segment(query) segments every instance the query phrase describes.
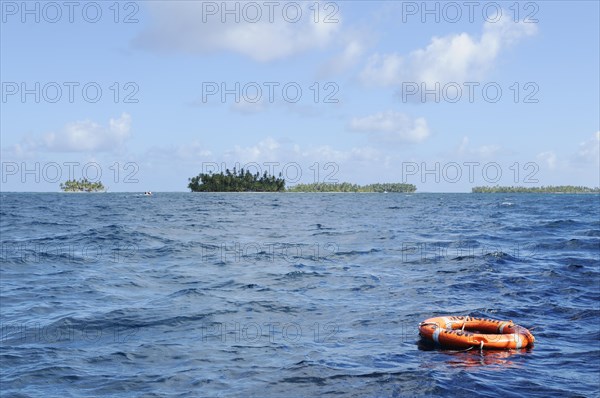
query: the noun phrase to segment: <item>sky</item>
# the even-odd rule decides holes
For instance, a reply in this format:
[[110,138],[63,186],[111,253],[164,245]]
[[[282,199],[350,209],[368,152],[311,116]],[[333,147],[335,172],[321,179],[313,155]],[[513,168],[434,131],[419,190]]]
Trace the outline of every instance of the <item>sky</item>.
[[283,176],[289,185],[317,182],[349,182],[354,183],[401,182],[415,184],[418,192],[468,192],[475,186],[600,185],[600,42],[598,1],[479,2],[345,1],[329,2],[223,1],[1,1],[0,68],[2,87],[0,108],[2,191],[58,192],[60,183],[76,177],[102,181],[110,192],[187,191],[188,178],[203,172],[218,172],[235,167]]

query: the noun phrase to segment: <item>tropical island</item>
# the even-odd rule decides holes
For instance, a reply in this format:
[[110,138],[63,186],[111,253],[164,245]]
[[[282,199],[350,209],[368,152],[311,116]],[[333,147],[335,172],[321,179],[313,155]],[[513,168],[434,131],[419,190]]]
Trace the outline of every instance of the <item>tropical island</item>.
[[61,190],[65,192],[104,192],[106,189],[100,181],[96,182],[92,182],[85,178],[78,180],[68,180],[64,183],[61,183],[60,186]]
[[289,192],[351,192],[388,193],[412,193],[416,191],[416,186],[412,184],[398,183],[379,183],[364,185],[363,186],[346,182],[340,183],[323,183],[301,184],[296,185],[286,190]]
[[279,192],[285,190],[285,181],[279,174],[279,178],[270,175],[265,171],[262,177],[259,173],[253,174],[247,170],[242,169],[237,171],[235,167],[231,172],[228,168],[225,173],[221,172],[217,174],[209,173],[201,173],[195,177],[189,178],[188,188],[193,192]]
[[189,178],[188,188],[193,192],[375,192],[379,193],[392,192],[396,192],[411,193],[416,191],[416,186],[411,184],[395,183],[381,183],[365,185],[363,186],[346,182],[340,183],[323,183],[301,184],[296,185],[287,189],[285,187],[286,182],[280,172],[279,177],[271,176],[265,171],[261,176],[259,173],[253,174],[247,170],[242,169],[238,171],[235,167],[231,172],[228,168],[225,172],[215,173],[201,173],[197,176]]
[[533,187],[511,186],[479,186],[472,188],[472,193],[570,193],[600,193],[600,188],[592,188],[581,186],[561,185],[563,186],[549,186]]

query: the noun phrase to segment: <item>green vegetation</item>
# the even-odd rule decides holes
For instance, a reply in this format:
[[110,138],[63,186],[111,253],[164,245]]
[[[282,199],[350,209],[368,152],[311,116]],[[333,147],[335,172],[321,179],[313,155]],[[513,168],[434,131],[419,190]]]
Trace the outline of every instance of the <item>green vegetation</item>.
[[581,186],[553,186],[531,187],[507,186],[492,186],[490,187],[480,186],[472,188],[472,193],[600,193],[600,188],[592,188]]
[[64,183],[60,183],[60,188],[65,192],[98,192],[105,191],[105,187],[103,185],[100,181],[96,182],[91,182],[85,178],[78,181],[74,179],[72,180],[68,180]]
[[251,174],[247,169],[246,171],[242,168],[239,172],[234,168],[232,173],[228,168],[225,173],[216,174],[210,173],[208,174],[202,173],[195,177],[189,178],[188,188],[193,192],[278,192],[285,190],[285,181],[279,174],[279,178],[271,176],[266,172],[260,177],[259,173]]
[[253,174],[247,170],[242,169],[238,171],[234,167],[233,171],[227,170],[218,174],[208,173],[202,173],[195,177],[189,178],[188,188],[193,192],[280,192],[282,191],[293,192],[398,192],[411,193],[416,191],[416,187],[412,184],[394,183],[383,183],[371,184],[362,186],[345,182],[343,183],[323,183],[299,184],[285,190],[285,181],[280,173],[278,178],[271,176],[266,172],[261,176],[259,173]]
[[360,185],[344,182],[342,183],[323,183],[299,184],[288,189],[289,192],[377,192],[381,193],[386,192],[399,192],[410,193],[416,191],[416,186],[411,184],[395,183],[379,183],[360,186]]

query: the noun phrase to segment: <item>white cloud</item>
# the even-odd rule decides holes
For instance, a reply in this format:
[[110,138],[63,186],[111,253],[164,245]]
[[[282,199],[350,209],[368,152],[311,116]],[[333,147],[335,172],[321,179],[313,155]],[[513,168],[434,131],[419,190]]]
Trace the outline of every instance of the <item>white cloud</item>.
[[403,72],[405,61],[403,57],[397,54],[382,54],[376,53],[369,57],[366,66],[361,73],[360,78],[365,84],[375,86],[395,86],[400,84],[404,81],[411,81],[411,79],[406,79],[405,72]]
[[375,53],[368,59],[367,64],[361,74],[361,78],[365,84],[377,86],[396,86],[404,82],[422,82],[432,85],[436,83],[473,81],[480,79],[491,69],[502,50],[517,42],[523,37],[535,34],[537,30],[536,24],[520,23],[515,23],[506,15],[495,23],[486,22],[479,40],[466,33],[454,34],[441,37],[433,37],[428,45],[424,48],[413,51],[406,56],[402,56],[396,53],[386,54]]
[[424,141],[430,134],[427,122],[423,117],[414,119],[402,113],[391,111],[386,112],[381,112],[360,118],[353,118],[350,123],[350,129],[356,131],[369,133],[372,139],[376,141],[388,143],[416,143]]
[[[252,171],[257,165],[263,171],[272,169],[276,175],[281,171],[292,185],[298,182],[334,181],[334,180],[355,182],[365,179],[370,172],[375,168],[381,171],[382,166],[389,167],[389,157],[382,151],[368,146],[347,148],[338,148],[327,144],[315,146],[305,146],[289,141],[281,141],[271,138],[267,138],[254,145],[244,147],[236,146],[219,157],[218,163],[221,168],[246,167],[253,167]],[[373,182],[367,178],[366,181]]]
[[329,145],[309,146],[301,146],[298,144],[290,142],[281,142],[270,137],[258,142],[257,144],[245,147],[235,145],[233,149],[225,151],[223,157],[228,163],[239,162],[242,164],[252,162],[257,162],[261,164],[265,162],[279,162],[279,164],[285,164],[286,162],[295,161],[311,165],[316,162],[323,164],[330,162],[347,162],[351,163],[360,162],[368,162],[381,160],[383,154],[378,150],[367,146],[358,148],[340,149],[335,148]]
[[255,145],[248,147],[242,147],[237,145],[231,150],[226,151],[224,155],[227,160],[246,162],[267,161],[273,161],[278,159],[277,153],[280,148],[280,143],[271,138],[268,138]]
[[90,120],[78,121],[67,123],[61,130],[40,135],[26,134],[19,143],[1,149],[3,157],[21,159],[36,159],[41,152],[69,152],[73,153],[80,152],[110,152],[122,150],[125,142],[131,135],[131,116],[124,112],[119,118],[110,118],[106,126]]
[[21,142],[8,146],[3,146],[1,150],[3,160],[4,159],[35,159],[37,154],[36,151],[37,144],[34,138],[32,138],[29,134],[21,139]]
[[346,43],[344,50],[340,53],[334,56],[321,67],[319,72],[321,76],[336,76],[346,71],[357,63],[365,52],[365,45],[355,38]]
[[571,172],[580,172],[583,170],[595,170],[597,176],[598,165],[600,165],[600,130],[592,135],[588,140],[579,143],[578,149],[570,154],[564,153],[559,156],[554,150],[550,150],[542,152],[537,155],[537,160],[541,163],[545,164],[550,170],[567,170]]
[[596,164],[600,164],[600,131],[598,131],[588,140],[579,144],[579,148],[575,157],[576,160]]
[[466,135],[462,140],[460,145],[458,149],[458,153],[460,154],[464,154],[468,152],[467,151],[469,146],[469,139]]
[[177,147],[175,151],[175,155],[180,159],[185,160],[197,160],[203,158],[207,158],[212,156],[212,152],[205,148],[206,147],[197,141],[195,141],[188,145],[181,145]]
[[464,136],[456,152],[460,155],[466,155],[474,157],[488,159],[492,158],[496,156],[501,152],[502,148],[497,145],[484,145],[474,148],[471,147],[469,137]]
[[107,126],[103,126],[95,122],[88,120],[79,121],[68,123],[61,132],[52,132],[45,135],[42,142],[39,146],[50,151],[63,152],[79,152],[92,151],[96,152],[107,151],[112,151],[121,148],[126,140],[130,137],[131,117],[128,113],[123,113],[119,118],[115,119],[111,118]]
[[[150,28],[142,32],[134,41],[134,46],[161,51],[172,51],[199,54],[220,51],[229,51],[249,57],[260,62],[266,62],[287,57],[313,49],[322,49],[328,45],[338,30],[340,23],[314,23],[312,12],[309,8],[313,3],[275,2],[271,14],[270,7],[260,2],[255,2],[261,13],[261,17],[255,22],[250,22],[257,16],[256,7],[247,5],[253,2],[229,2],[183,1],[179,2],[149,2],[147,6],[155,19]],[[222,13],[226,5],[230,10],[237,6],[240,19],[237,23],[234,15]],[[298,22],[292,22],[296,16],[294,7],[286,8],[289,4],[301,5],[302,13]],[[341,21],[340,15],[335,16]]]
[[558,159],[556,154],[552,151],[546,151],[539,153],[536,157],[538,161],[544,164],[548,167],[549,170],[555,170],[557,167]]

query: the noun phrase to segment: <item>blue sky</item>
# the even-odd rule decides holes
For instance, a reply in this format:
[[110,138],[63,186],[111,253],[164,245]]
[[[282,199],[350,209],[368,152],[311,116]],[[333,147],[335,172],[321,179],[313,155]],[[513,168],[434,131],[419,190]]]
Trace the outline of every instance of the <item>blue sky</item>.
[[346,181],[357,183],[407,182],[426,192],[467,192],[474,185],[599,185],[600,115],[599,2],[403,2],[399,1],[293,2],[109,1],[87,2],[19,2],[1,1],[1,146],[3,191],[55,191],[68,177],[99,179],[112,191],[187,191],[187,178],[205,171],[245,165],[252,170],[282,172],[289,182]]

